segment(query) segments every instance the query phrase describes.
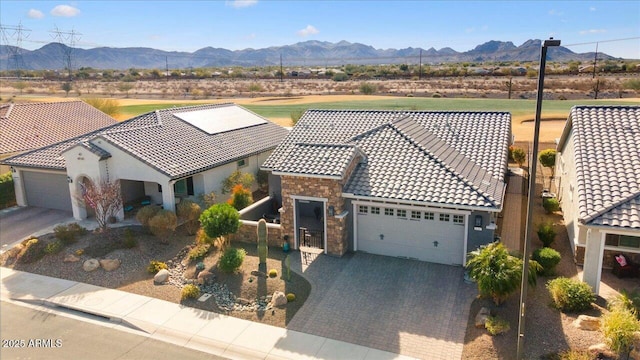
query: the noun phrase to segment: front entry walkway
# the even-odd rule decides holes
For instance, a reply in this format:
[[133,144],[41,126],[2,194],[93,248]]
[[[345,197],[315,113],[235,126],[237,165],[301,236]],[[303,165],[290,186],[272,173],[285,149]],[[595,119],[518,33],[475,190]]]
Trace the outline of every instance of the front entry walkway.
[[338,258],[327,256],[319,256],[310,263],[302,265],[298,256],[292,256],[292,269],[303,272],[304,277],[312,283],[311,295],[286,328],[293,330],[423,359],[461,359],[470,305],[476,295],[475,285],[463,283],[464,268],[361,253],[357,253]]

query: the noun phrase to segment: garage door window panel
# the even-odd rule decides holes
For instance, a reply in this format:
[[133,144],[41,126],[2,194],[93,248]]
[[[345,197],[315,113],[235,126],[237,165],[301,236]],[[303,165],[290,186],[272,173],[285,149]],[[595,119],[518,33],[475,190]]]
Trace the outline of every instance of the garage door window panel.
[[449,222],[450,220],[450,215],[448,214],[439,214],[439,220],[445,222]]
[[390,216],[394,216],[394,209],[390,208],[385,208],[384,213],[386,214],[384,215]]
[[380,208],[378,207],[371,207],[371,214],[378,215],[380,214]]
[[407,219],[407,215],[406,210],[400,209],[398,209],[397,212],[397,216],[398,218]]
[[464,225],[464,216],[462,215],[453,215],[453,223],[459,225]]
[[434,220],[434,218],[435,214],[432,212],[425,212],[424,215],[424,219],[427,220]]
[[365,216],[368,212],[368,206],[366,206],[360,205],[358,208],[358,213],[360,214],[364,214]]
[[411,219],[414,220],[420,220],[421,218],[421,212],[419,211],[411,211]]

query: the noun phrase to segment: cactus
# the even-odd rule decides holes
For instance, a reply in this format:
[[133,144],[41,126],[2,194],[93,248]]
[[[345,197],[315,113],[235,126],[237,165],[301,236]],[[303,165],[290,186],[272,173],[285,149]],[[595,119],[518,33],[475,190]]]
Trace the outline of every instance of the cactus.
[[285,262],[286,272],[287,281],[290,281],[290,258],[288,254],[285,258]]
[[258,223],[257,230],[258,246],[259,264],[266,264],[266,260],[268,255],[267,234],[268,235],[266,223],[265,219],[261,219]]

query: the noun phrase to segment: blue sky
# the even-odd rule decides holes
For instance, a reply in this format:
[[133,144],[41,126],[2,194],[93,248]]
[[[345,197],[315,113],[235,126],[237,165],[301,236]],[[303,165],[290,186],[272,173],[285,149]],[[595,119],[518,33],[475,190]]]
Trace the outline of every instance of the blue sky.
[[[363,1],[286,1],[264,0],[221,1],[22,1],[0,0],[0,22],[4,27],[20,25],[30,30],[21,47],[35,49],[54,40],[52,29],[79,32],[77,46],[82,48],[107,47],[149,47],[172,51],[192,51],[209,46],[234,50],[286,45],[308,40],[358,42],[381,49],[410,47],[437,48],[450,47],[457,51],[467,51],[479,44],[492,40],[511,41],[517,46],[529,39],[545,39],[551,36],[562,40],[562,45],[599,42],[598,50],[613,56],[640,59],[640,1]],[[595,51],[595,44],[569,46],[575,52]],[[9,30],[1,43],[15,44],[15,34]],[[610,40],[636,38],[631,40],[604,42]]]

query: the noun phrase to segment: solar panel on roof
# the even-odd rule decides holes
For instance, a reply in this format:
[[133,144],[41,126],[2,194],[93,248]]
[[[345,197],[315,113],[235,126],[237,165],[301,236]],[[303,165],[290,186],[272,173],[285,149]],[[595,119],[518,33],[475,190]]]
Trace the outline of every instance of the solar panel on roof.
[[173,113],[173,115],[209,134],[216,134],[263,124],[267,123],[267,121],[239,107],[233,106],[210,109]]

